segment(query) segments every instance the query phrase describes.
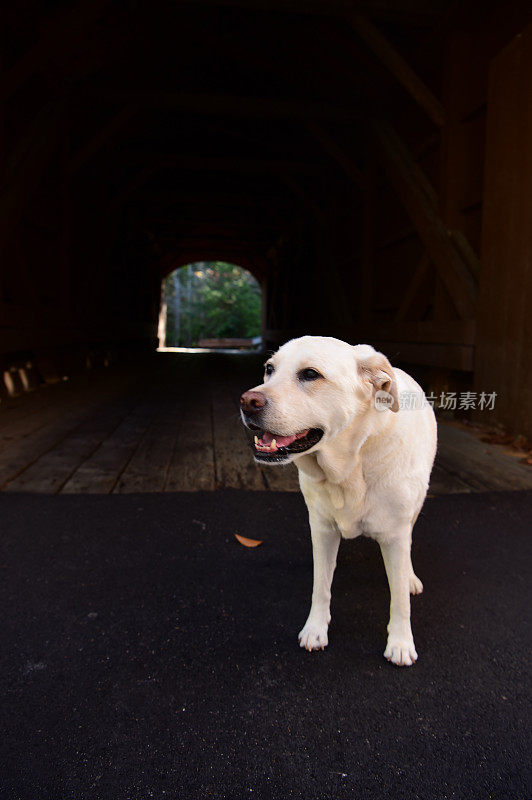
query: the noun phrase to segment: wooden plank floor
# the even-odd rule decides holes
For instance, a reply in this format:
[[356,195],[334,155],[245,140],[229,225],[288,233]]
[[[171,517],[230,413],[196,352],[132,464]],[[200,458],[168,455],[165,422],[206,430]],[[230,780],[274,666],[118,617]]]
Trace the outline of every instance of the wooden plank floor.
[[[242,391],[260,381],[260,357],[249,355],[208,354],[190,355],[163,353],[134,368],[82,375],[71,381],[42,388],[30,395],[2,402],[0,406],[0,491],[12,492],[69,493],[115,493],[188,491],[236,488],[257,491],[299,491],[295,466],[262,468],[254,463],[248,438],[239,418],[238,399]],[[431,481],[430,494],[532,488],[532,470],[500,445],[487,444],[459,425],[440,421],[438,454]]]

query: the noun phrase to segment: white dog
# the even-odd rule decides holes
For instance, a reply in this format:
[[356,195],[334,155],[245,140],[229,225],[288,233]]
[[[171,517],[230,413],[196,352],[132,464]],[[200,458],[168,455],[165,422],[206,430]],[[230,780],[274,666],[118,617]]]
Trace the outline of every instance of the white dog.
[[285,343],[266,363],[264,382],[241,396],[241,413],[244,424],[255,433],[255,460],[262,464],[284,464],[294,461],[298,469],[300,485],[309,513],[314,559],[314,581],[311,610],[298,639],[307,650],[322,649],[328,644],[331,587],[340,539],[366,535],[379,542],[390,587],[391,602],[387,645],[383,656],[397,665],[412,665],[417,658],[410,622],[410,594],[422,593],[423,586],[411,567],[411,531],[425,499],[436,449],[437,436],[435,415],[418,384],[404,371],[392,368],[386,357],[367,344],[354,346],[330,337],[305,336]]

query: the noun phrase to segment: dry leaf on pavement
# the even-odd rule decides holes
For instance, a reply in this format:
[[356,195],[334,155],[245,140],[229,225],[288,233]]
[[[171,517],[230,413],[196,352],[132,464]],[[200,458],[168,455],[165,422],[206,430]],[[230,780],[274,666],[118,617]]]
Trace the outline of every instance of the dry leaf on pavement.
[[262,544],[262,540],[251,539],[241,536],[237,534],[234,534],[237,540],[243,545],[247,547],[256,547],[261,544]]

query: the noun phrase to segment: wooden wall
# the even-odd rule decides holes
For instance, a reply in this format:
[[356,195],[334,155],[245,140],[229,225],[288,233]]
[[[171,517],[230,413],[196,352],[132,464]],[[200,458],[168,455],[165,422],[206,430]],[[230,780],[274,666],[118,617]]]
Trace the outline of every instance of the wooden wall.
[[[440,75],[435,75],[431,87],[442,99],[446,117],[440,130],[434,131],[417,108],[406,106],[394,120],[396,131],[434,190],[443,223],[463,254],[479,294],[472,314],[460,314],[420,237],[420,233],[392,185],[378,172],[372,265],[372,325],[367,328],[374,342],[409,362],[441,367],[436,383],[449,389],[460,382],[462,388],[498,393],[494,413],[478,412],[479,422],[500,422],[514,432],[532,434],[532,404],[525,399],[530,388],[532,339],[530,315],[532,284],[531,266],[532,256],[532,191],[529,149],[532,141],[530,75],[530,12],[523,5],[499,5],[484,16],[464,15],[461,23],[448,31],[443,43]],[[456,369],[464,370],[465,382],[457,376]]]
[[489,79],[485,182],[482,225],[482,263],[475,370],[475,384],[478,391],[497,392],[496,418],[513,430],[532,436],[532,116],[532,95],[530,79],[532,75],[532,25],[530,25],[492,60]]

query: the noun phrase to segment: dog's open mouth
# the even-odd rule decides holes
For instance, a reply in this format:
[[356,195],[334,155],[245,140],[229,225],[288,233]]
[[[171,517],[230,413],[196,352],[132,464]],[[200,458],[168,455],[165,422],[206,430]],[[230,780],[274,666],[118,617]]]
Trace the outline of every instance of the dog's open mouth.
[[290,455],[302,453],[308,450],[320,441],[323,435],[323,430],[316,428],[307,429],[292,435],[284,436],[263,430],[254,425],[247,425],[255,432],[254,439],[254,444],[255,458],[264,461],[282,461]]

